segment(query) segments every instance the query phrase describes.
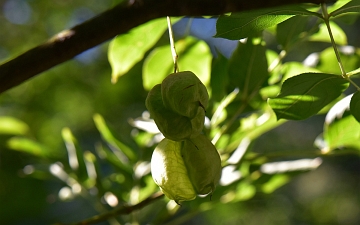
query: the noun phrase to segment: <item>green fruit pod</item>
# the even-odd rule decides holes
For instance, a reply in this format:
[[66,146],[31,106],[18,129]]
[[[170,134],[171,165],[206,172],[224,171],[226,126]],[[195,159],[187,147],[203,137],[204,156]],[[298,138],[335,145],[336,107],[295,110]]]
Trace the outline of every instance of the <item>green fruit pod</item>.
[[221,175],[221,159],[215,147],[205,136],[201,134],[194,138],[179,142],[170,140],[166,138],[162,140],[154,150],[151,161],[151,170],[152,176],[155,182],[169,199],[175,200],[178,204],[183,201],[193,200],[198,195],[204,195],[211,194],[215,189]]
[[208,98],[209,98],[207,90],[205,86],[199,79],[195,74],[190,71],[184,71],[182,72],[174,73],[167,76],[162,82],[161,87],[161,91],[164,104],[166,108],[168,108],[177,113],[192,119],[198,115],[198,109],[201,108],[205,111],[208,105]]
[[194,138],[189,139],[185,140],[183,145],[181,149],[181,153],[186,167],[188,172],[189,178],[194,188],[196,193],[200,195],[204,195],[209,194],[213,192],[221,176],[222,167],[221,166],[221,160],[220,156],[215,147],[202,133]]
[[182,201],[192,200],[196,198],[196,194],[188,175],[188,172],[181,155],[181,150],[182,142],[178,142],[170,140],[165,137],[158,145],[155,149],[152,155],[151,162],[151,171],[153,179],[160,188],[163,193],[170,199],[175,200],[178,204]]
[[196,136],[202,131],[204,124],[205,115],[205,111],[201,108],[197,108],[197,115],[191,119],[185,116],[179,114],[169,109],[164,106],[161,91],[161,86],[162,85],[158,84],[151,89],[147,96],[145,104],[156,124],[158,128],[163,134],[165,137],[174,141],[180,141],[192,137]]

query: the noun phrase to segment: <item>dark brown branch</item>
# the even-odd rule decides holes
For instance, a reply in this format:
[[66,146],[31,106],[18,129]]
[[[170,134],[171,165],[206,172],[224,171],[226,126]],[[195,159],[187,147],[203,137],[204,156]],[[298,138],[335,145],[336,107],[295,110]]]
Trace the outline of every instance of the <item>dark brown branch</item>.
[[69,30],[61,32],[46,42],[1,65],[0,66],[0,93],[20,84],[30,78],[70,59],[86,50],[102,43],[112,38],[118,34],[124,33],[137,26],[153,19],[168,16],[190,16],[213,15],[218,15],[229,12],[236,12],[254,9],[278,6],[286,4],[305,3],[314,3],[318,4],[326,0],[255,0],[251,1],[229,0],[130,0],[125,4],[121,4]]
[[[161,192],[158,192],[137,204],[132,206],[123,206],[110,211],[103,214],[97,215],[93,217],[79,222],[69,224],[72,225],[88,225],[98,223],[120,215],[129,214],[134,211],[142,208],[147,205],[148,205],[157,200],[163,197],[165,195]],[[66,224],[59,223],[57,224],[54,225],[64,225]]]

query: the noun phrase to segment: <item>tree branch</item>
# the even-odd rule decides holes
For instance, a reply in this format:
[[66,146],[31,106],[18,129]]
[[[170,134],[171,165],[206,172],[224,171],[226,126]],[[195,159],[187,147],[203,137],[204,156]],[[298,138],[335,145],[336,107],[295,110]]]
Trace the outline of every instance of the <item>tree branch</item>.
[[260,8],[273,7],[286,4],[307,3],[312,3],[319,4],[327,0],[258,0],[250,1],[228,0],[129,0],[124,3],[119,5],[87,21],[68,30],[63,31],[53,37],[46,42],[32,49],[1,65],[0,66],[0,93],[20,84],[30,78],[55,66],[73,58],[84,51],[102,43],[139,25],[147,22],[153,19],[168,16],[190,16],[213,15],[218,15],[230,12],[237,12]]
[[[135,205],[129,206],[123,206],[110,211],[103,214],[97,215],[88,219],[79,222],[68,224],[71,225],[88,225],[98,223],[120,215],[129,214],[134,211],[142,208],[147,205],[148,205],[157,200],[165,196],[162,192],[157,192],[152,195],[146,199]],[[56,223],[58,224],[53,224],[56,225],[66,225],[62,223]]]

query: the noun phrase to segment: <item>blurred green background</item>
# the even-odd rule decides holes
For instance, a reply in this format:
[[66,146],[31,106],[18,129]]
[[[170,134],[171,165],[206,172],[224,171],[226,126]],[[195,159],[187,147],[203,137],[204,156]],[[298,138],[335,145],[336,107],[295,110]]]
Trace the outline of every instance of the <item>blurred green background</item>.
[[[142,63],[138,63],[115,84],[111,83],[111,68],[107,58],[108,42],[87,51],[73,59],[39,75],[32,79],[0,95],[0,117],[9,122],[10,118],[20,120],[10,124],[18,124],[18,133],[41,144],[48,153],[47,157],[39,157],[9,148],[7,142],[15,133],[0,133],[0,224],[16,225],[41,224],[49,224],[61,221],[66,222],[78,221],[101,212],[94,202],[94,196],[79,195],[65,200],[59,197],[65,183],[48,172],[31,174],[34,168],[43,171],[49,170],[50,163],[67,160],[67,152],[62,135],[65,127],[69,128],[77,139],[82,149],[94,153],[101,142],[100,134],[93,121],[94,114],[100,113],[122,142],[129,146],[134,146],[133,129],[128,119],[140,117],[145,110],[144,102],[147,92],[143,89],[142,70]],[[360,224],[360,155],[345,155],[343,156],[326,156],[318,169],[294,177],[290,182],[269,194],[258,192],[248,200],[228,203],[224,200],[208,210],[195,210],[190,206],[181,207],[174,216],[177,224],[300,224],[334,224],[351,225]],[[115,5],[121,1],[109,0],[52,0],[48,1],[0,0],[0,62],[5,61],[41,43],[63,29],[69,28]],[[313,149],[314,140],[322,131],[324,116],[320,115],[304,121],[289,122],[265,134],[254,142],[253,149],[258,152],[274,152],[284,150],[294,150]],[[142,224],[156,224],[151,213],[164,211],[167,205],[167,200],[161,200],[140,211]],[[352,25],[343,25],[351,45],[360,46],[358,32],[359,22]],[[100,166],[104,174],[112,174],[112,169],[105,162]],[[151,156],[151,148],[145,146],[142,151],[145,159]],[[136,214],[122,219],[126,221],[132,221],[132,216],[140,216]],[[103,200],[104,209],[111,209]],[[110,221],[101,224],[117,224]],[[308,51],[313,51],[311,44]],[[152,191],[157,188],[151,185]],[[201,199],[202,203],[209,199]]]

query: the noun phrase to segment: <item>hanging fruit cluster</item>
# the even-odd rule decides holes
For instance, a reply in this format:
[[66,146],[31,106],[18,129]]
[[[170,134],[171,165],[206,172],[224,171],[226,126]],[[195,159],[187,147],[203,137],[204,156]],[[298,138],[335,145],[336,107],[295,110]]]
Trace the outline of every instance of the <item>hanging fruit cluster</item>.
[[153,179],[167,197],[174,200],[178,203],[182,201],[193,200],[198,195],[204,195],[212,193],[221,176],[221,162],[220,157],[214,145],[201,133],[203,129],[205,116],[205,110],[208,104],[208,97],[207,89],[194,73],[187,71],[169,74],[161,83],[153,87],[149,93],[146,100],[146,106],[159,129],[165,137],[154,150],[151,161],[151,170]]

